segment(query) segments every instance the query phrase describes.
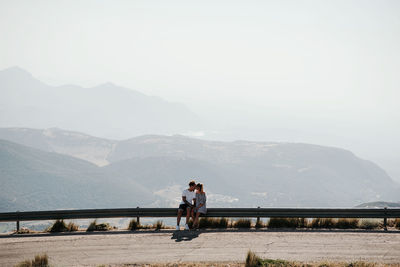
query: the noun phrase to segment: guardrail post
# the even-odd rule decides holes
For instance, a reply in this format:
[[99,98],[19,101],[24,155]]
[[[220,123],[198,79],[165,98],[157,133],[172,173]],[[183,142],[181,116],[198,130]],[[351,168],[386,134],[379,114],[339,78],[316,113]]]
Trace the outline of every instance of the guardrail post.
[[[137,216],[137,222],[140,226],[140,218],[141,217]],[[139,209],[139,207],[136,208]]]
[[[260,221],[260,217],[257,217],[257,225],[259,225]],[[260,209],[259,205],[258,208],[259,209]]]
[[17,232],[19,232],[20,228],[20,223],[19,219],[20,219],[19,211],[16,212],[17,214],[16,229]]
[[[388,218],[384,217],[384,223],[383,221],[384,231],[387,231],[387,219]],[[387,213],[387,207],[384,207],[384,214],[386,217]]]

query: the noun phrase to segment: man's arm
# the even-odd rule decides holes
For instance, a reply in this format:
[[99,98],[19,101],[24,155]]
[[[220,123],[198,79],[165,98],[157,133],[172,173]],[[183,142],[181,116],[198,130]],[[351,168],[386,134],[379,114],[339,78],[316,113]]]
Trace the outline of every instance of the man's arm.
[[194,206],[186,200],[186,196],[182,196],[182,199],[184,203],[191,207]]

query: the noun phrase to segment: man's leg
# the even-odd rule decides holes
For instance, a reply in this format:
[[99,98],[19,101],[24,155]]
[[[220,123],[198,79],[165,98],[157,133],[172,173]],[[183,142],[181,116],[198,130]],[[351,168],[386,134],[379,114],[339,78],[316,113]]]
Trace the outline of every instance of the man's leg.
[[186,214],[186,222],[185,229],[188,230],[189,226],[188,228],[189,219],[190,221],[191,212],[191,208],[189,207],[187,207]]
[[181,219],[183,212],[184,211],[180,209],[178,210],[177,223],[177,227],[179,227]]

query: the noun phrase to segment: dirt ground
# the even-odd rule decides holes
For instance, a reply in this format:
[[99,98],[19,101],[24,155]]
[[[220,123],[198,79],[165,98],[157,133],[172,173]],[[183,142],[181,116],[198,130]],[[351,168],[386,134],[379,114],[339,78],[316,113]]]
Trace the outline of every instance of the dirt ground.
[[224,266],[223,262],[230,266],[238,266],[243,263],[249,249],[262,258],[279,259],[304,262],[347,262],[361,261],[383,263],[400,263],[400,231],[387,232],[379,231],[351,231],[325,230],[289,231],[255,230],[237,231],[226,230],[180,231],[164,230],[158,231],[148,230],[135,232],[125,231],[99,232],[90,233],[82,232],[55,234],[0,235],[0,266],[12,266],[26,259],[31,259],[37,254],[47,253],[51,266],[82,266],[117,265],[141,263],[172,263],[177,264],[187,262],[219,262]]

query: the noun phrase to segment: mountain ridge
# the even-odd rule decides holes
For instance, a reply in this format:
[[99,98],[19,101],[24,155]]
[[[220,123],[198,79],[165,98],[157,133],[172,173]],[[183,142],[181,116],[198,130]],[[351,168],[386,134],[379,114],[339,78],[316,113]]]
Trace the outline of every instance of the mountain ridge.
[[92,87],[85,88],[77,85],[70,85],[52,86],[44,83],[35,78],[28,72],[18,67],[13,67],[0,71],[0,92],[3,96],[0,100],[0,127],[14,127],[47,128],[58,127],[108,137],[112,136],[121,138],[156,132],[163,134],[169,134],[197,130],[203,123],[201,119],[184,105],[180,103],[169,102],[159,97],[148,96],[138,91],[119,86],[109,82]]
[[150,203],[150,193],[143,187],[133,181],[122,182],[116,179],[110,180],[108,176],[102,173],[97,166],[89,162],[70,156],[40,150],[0,139],[0,181],[2,185],[0,192],[3,200],[0,206],[0,211],[59,209],[114,207],[115,203],[128,206],[130,202]]
[[[102,159],[109,162],[101,167],[93,165],[91,173],[101,181],[109,180],[122,185],[119,189],[125,192],[124,183],[143,190],[144,194],[143,198],[148,200],[147,205],[153,207],[175,207],[179,199],[179,195],[190,178],[205,183],[211,206],[218,207],[226,206],[235,207],[239,206],[292,207],[351,207],[357,204],[374,201],[399,201],[400,187],[377,165],[369,161],[358,158],[351,152],[344,149],[297,143],[255,142],[241,141],[231,142],[209,141],[180,136],[147,135],[120,141],[103,139],[79,133],[57,129],[38,130],[22,129],[4,129],[0,130],[0,140],[11,136],[11,141],[40,146],[52,152],[75,153],[75,157],[82,157],[86,160],[95,159]],[[129,197],[123,198],[109,202],[118,205],[126,202]],[[74,167],[78,173],[82,170],[78,167]]]

